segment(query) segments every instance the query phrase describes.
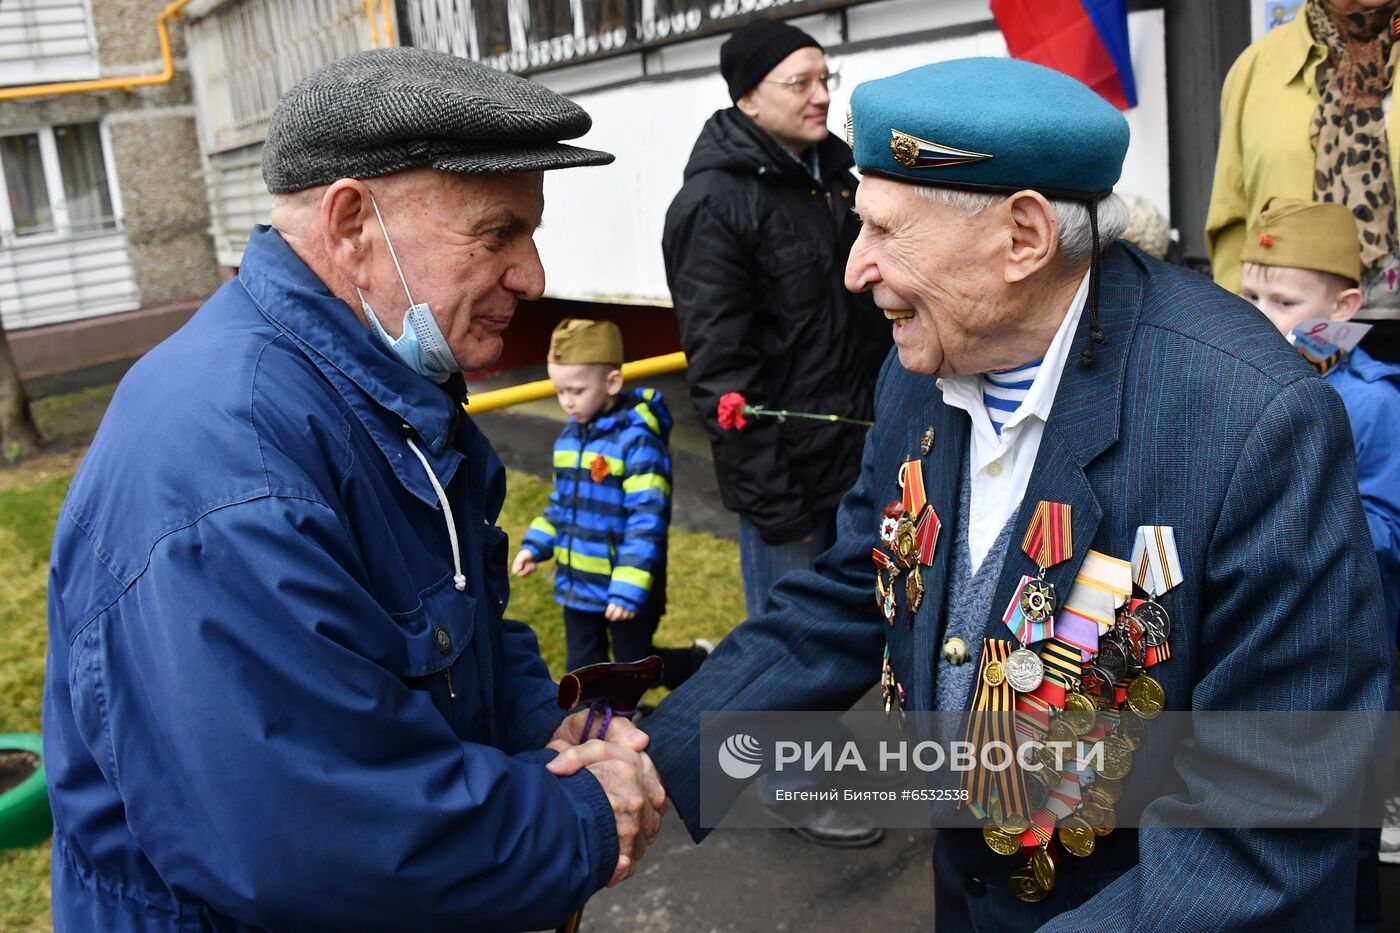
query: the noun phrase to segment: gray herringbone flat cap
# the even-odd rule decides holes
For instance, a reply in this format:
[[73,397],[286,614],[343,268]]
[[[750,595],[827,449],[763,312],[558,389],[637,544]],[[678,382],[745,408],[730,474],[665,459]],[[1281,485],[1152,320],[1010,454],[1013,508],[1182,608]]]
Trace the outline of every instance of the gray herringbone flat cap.
[[347,178],[369,178],[422,166],[464,174],[531,172],[611,163],[612,154],[562,144],[558,140],[577,138],[591,129],[591,117],[573,102],[539,85],[456,56],[418,48],[393,48],[360,52],[330,64],[304,79],[285,94],[272,115],[262,156],[262,173],[270,193],[289,193]]

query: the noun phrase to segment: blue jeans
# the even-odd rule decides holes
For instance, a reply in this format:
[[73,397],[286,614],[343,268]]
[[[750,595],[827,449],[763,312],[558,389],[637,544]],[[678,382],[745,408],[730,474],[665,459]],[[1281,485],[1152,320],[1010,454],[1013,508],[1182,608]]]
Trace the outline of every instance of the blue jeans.
[[741,567],[747,616],[752,619],[766,611],[769,594],[773,586],[781,577],[794,570],[811,569],[817,558],[834,544],[836,535],[835,510],[819,513],[816,517],[816,527],[810,541],[771,545],[764,542],[757,527],[741,514],[739,521],[739,540]]
[[[836,535],[834,510],[816,515],[816,527],[810,541],[771,545],[764,542],[757,527],[744,516],[740,515],[739,536],[741,571],[745,594],[746,614],[750,619],[762,614],[767,608],[770,591],[776,582],[791,571],[812,569],[817,557],[833,545]],[[797,773],[781,775],[766,771],[758,780],[758,791],[762,802],[771,803],[778,789],[795,791],[815,787],[821,780],[818,774]]]

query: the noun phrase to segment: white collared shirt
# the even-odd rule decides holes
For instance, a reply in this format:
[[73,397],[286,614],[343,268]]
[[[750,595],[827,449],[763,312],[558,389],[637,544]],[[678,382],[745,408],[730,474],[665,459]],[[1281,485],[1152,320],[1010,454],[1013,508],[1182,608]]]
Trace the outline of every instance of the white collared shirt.
[[969,452],[970,502],[967,530],[972,569],[975,574],[1004,525],[1023,500],[1037,456],[1043,433],[1087,296],[1089,277],[1086,273],[1049,347],[1028,394],[997,435],[983,400],[983,375],[975,374],[936,380],[946,404],[966,411],[971,419]]

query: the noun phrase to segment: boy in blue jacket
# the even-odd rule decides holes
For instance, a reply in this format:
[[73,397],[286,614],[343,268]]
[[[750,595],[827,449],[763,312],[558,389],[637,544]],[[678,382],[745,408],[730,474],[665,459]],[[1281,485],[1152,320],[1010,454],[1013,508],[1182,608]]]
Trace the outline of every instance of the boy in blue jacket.
[[667,537],[671,513],[670,415],[659,392],[653,389],[624,390],[621,369],[623,351],[620,331],[612,322],[565,318],[552,332],[547,365],[560,404],[569,418],[553,449],[555,485],[544,514],[532,522],[511,568],[517,577],[527,576],[552,555],[556,560],[555,598],[564,609],[568,669],[607,661],[609,633],[617,661],[633,661],[658,653],[665,667],[664,685],[673,689],[689,677],[708,654],[711,646],[702,640],[680,649],[656,649],[651,642],[665,608]]
[[1321,319],[1348,321],[1361,309],[1363,298],[1359,289],[1360,257],[1356,224],[1350,210],[1343,205],[1276,198],[1270,200],[1248,233],[1242,254],[1243,266],[1241,295],[1261,310],[1341,396],[1349,418],[1355,445],[1360,493],[1381,572],[1387,634],[1393,655],[1400,623],[1400,366],[1374,359],[1358,346],[1347,353],[1300,328],[1303,321]]
[[[1394,656],[1400,620],[1400,366],[1374,359],[1359,347],[1345,351],[1302,322],[1319,320],[1348,321],[1360,310],[1364,298],[1358,286],[1361,268],[1358,234],[1352,211],[1344,205],[1275,198],[1269,201],[1248,233],[1242,252],[1242,296],[1258,307],[1341,396],[1350,422],[1356,451],[1359,491],[1380,568],[1390,655]],[[1373,925],[1380,913],[1376,860],[1400,864],[1400,799],[1388,799],[1384,830],[1363,829],[1360,834],[1357,913],[1357,930]]]

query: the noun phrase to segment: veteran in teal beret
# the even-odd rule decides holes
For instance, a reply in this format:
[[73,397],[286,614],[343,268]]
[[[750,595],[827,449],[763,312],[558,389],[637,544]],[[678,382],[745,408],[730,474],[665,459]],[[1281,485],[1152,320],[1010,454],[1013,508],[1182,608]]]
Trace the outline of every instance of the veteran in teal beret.
[[[701,670],[648,717],[649,746],[676,808],[697,840],[707,834],[699,813],[701,763],[717,753],[698,741],[702,710],[845,710],[878,682],[888,709],[978,711],[1014,730],[1013,717],[1053,732],[1093,710],[1092,740],[1114,749],[1112,762],[1072,771],[971,773],[966,785],[980,828],[939,828],[930,890],[938,930],[1126,930],[1347,929],[1352,923],[1356,835],[1353,830],[1266,831],[1220,829],[1198,815],[1203,800],[1230,809],[1259,795],[1218,777],[1238,746],[1199,736],[1192,747],[1169,747],[1134,726],[1167,710],[1383,710],[1388,678],[1379,575],[1356,489],[1354,454],[1341,401],[1251,306],[1200,277],[1117,242],[1128,214],[1113,192],[1128,147],[1128,123],[1115,108],[1078,81],[1028,62],[984,58],[936,63],[858,86],[852,97],[849,137],[862,178],[855,200],[863,228],[846,262],[846,287],[874,295],[897,344],[882,372],[859,480],[840,506],[837,541],[811,572],[793,572],[775,587],[765,612],[738,625]],[[1268,763],[1270,800],[1296,802],[1300,816],[1355,790],[1363,773],[1361,748],[1295,766],[1286,755]],[[744,784],[706,785],[707,808]],[[1345,638],[1313,621],[1347,619]]]

